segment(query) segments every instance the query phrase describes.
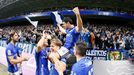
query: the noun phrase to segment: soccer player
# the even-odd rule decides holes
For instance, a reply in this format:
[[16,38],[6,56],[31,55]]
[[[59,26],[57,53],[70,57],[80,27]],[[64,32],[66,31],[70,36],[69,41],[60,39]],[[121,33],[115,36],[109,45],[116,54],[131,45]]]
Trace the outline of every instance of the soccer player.
[[17,33],[18,32],[12,31],[10,35],[10,41],[7,46],[6,49],[6,57],[8,65],[8,69],[9,75],[19,75],[18,66],[17,64],[22,62],[23,61],[27,61],[28,59],[27,57],[23,57],[21,56],[22,57],[17,56],[19,55],[18,52],[19,54],[18,50],[19,52],[18,48],[19,49],[17,45],[18,44],[16,44],[19,39],[19,37]]
[[39,41],[37,45],[37,49],[35,53],[36,67],[36,75],[49,75],[48,62],[48,57],[47,59],[48,53],[50,50],[50,48],[46,46],[48,46],[48,40],[51,39],[51,36],[45,33],[45,31],[43,31],[43,35],[41,39]]
[[[49,58],[51,62],[50,75],[59,75],[56,69],[55,68],[55,64],[58,64],[56,65],[61,64],[62,64],[62,65],[64,69],[65,71],[66,68],[66,59],[59,56],[59,54],[57,54],[58,50],[60,50],[62,47],[62,42],[58,39],[53,39],[52,41],[51,39],[51,43],[50,47],[51,51],[48,57],[49,57]],[[65,67],[65,68],[64,68],[64,67]]]
[[[72,69],[71,68],[72,64],[76,62],[75,59],[74,53],[74,49],[73,48],[76,43],[80,38],[80,34],[83,26],[83,24],[80,14],[78,7],[75,7],[73,10],[74,14],[75,12],[77,24],[76,22],[77,25],[75,27],[72,20],[70,17],[65,17],[63,20],[63,25],[65,28],[66,29],[62,28],[59,24],[58,26],[60,30],[63,34],[66,34],[66,38],[65,42],[63,46],[67,48],[70,52],[70,54],[73,56],[70,56],[67,60],[67,64],[71,64],[68,66],[67,65],[67,69]],[[69,70],[67,71],[70,72]]]
[[73,56],[74,53],[73,48],[75,44],[80,38],[80,33],[82,29],[83,25],[83,24],[80,14],[78,7],[75,7],[73,10],[74,14],[75,13],[77,20],[77,26],[74,26],[73,23],[72,19],[68,17],[65,17],[63,21],[65,21],[63,23],[66,29],[66,30],[59,25],[58,26],[60,30],[63,34],[66,34],[66,40],[64,44],[64,48],[65,47],[70,50],[70,52]]
[[[51,36],[48,34],[44,32],[43,31],[43,36],[40,40],[37,45],[37,50],[35,54],[36,64],[37,68],[36,69],[36,75],[58,75],[57,69],[56,71],[54,64],[55,66],[55,64],[59,64],[59,63],[66,67],[66,63],[65,65],[66,60],[63,58],[64,59],[60,58],[60,57],[58,53],[56,52],[61,48],[62,42],[58,39],[53,39],[52,38],[50,47],[47,47],[48,43],[48,39],[51,39]],[[49,73],[48,66],[48,58],[51,62],[51,66],[50,71]]]
[[[93,75],[93,69],[92,62],[86,57],[86,53],[87,49],[86,43],[80,42],[81,41],[77,42],[74,48],[74,54],[76,57],[77,62],[72,66],[71,74],[69,75]],[[63,75],[63,71],[64,71],[62,64],[61,63],[59,67],[59,65],[55,65],[57,72],[58,70],[59,75]]]

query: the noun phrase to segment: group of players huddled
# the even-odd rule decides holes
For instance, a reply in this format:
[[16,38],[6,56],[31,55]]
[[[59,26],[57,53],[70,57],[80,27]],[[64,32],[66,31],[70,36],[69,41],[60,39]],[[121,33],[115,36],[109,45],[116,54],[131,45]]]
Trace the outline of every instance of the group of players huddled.
[[[49,33],[49,31],[45,30],[43,31],[41,39],[38,41],[37,45],[37,49],[35,53],[36,69],[36,75],[67,75],[67,69],[69,63],[70,65],[70,60],[69,60],[70,58],[72,63],[72,61],[76,61],[75,64],[74,63],[72,67],[71,65],[70,75],[93,75],[93,70],[92,61],[90,60],[86,57],[87,45],[85,42],[79,41],[80,39],[81,32],[83,28],[83,24],[78,7],[75,7],[73,10],[76,16],[76,26],[72,24],[72,19],[68,17],[65,17],[61,26],[61,24],[56,25],[59,27],[60,31],[62,34],[66,34],[66,39],[64,43],[59,39],[51,36]],[[26,57],[21,55],[20,50],[20,49],[17,45],[17,41],[19,40],[19,36],[17,32],[13,31],[10,34],[10,41],[7,46],[6,49],[6,56],[8,64],[8,71],[9,75],[19,75],[24,73],[19,73],[19,71],[18,64],[23,63],[21,62],[26,61],[29,59]],[[94,44],[94,39],[95,37],[93,35],[91,45],[93,46]],[[50,67],[50,71],[48,68],[48,60],[51,62]],[[94,34],[90,34],[92,35]]]

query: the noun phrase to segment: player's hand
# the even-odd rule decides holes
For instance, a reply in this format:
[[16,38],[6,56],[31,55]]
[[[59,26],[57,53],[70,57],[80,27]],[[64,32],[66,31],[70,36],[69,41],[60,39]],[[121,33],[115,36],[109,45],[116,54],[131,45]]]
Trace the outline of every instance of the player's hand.
[[59,59],[60,57],[58,53],[52,52],[49,54],[49,58],[54,59],[55,58]]
[[46,36],[46,32],[45,34],[46,30],[44,30],[43,33],[42,32],[44,39]]
[[63,75],[63,73],[66,69],[66,64],[64,62],[60,61],[55,63],[55,67],[59,74],[59,75]]
[[47,38],[47,39],[51,39],[52,38],[50,34],[46,34]]
[[80,14],[78,6],[77,8],[76,6],[73,10],[73,12],[77,15],[79,15]]
[[52,52],[50,52],[48,56],[48,60],[49,58],[50,62],[55,63],[59,60],[60,57],[58,53]]
[[45,32],[47,31],[45,29],[43,32],[43,38],[50,39],[51,39],[51,35]]
[[23,61],[28,61],[29,59],[29,57],[23,56]]

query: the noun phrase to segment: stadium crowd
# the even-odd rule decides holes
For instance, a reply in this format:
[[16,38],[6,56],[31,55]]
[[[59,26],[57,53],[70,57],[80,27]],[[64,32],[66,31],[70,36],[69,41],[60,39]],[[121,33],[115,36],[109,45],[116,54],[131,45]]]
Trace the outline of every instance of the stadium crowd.
[[[112,50],[124,49],[128,50],[134,48],[134,32],[132,27],[126,26],[117,25],[99,24],[91,24],[83,25],[83,21],[82,21],[78,7],[75,7],[73,10],[76,16],[76,27],[73,23],[72,19],[69,17],[65,17],[62,24],[57,24],[57,27],[55,27],[51,24],[45,25],[38,25],[37,29],[36,27],[35,29],[32,25],[18,26],[9,26],[1,27],[0,30],[0,38],[3,40],[7,40],[8,44],[5,51],[7,61],[8,65],[8,69],[9,75],[17,75],[22,74],[22,72],[20,73],[19,69],[18,64],[20,64],[24,61],[28,61],[29,59],[30,58],[24,56],[21,54],[22,50],[16,43],[19,41],[19,42],[26,43],[31,43],[37,44],[37,49],[36,47],[35,53],[36,71],[36,75],[68,75],[66,74],[75,75],[93,75],[93,67],[91,59],[88,58],[86,53],[88,49],[98,49],[109,50],[114,49]],[[48,59],[50,62],[50,71],[48,68]],[[69,71],[68,73],[66,72]]]
[[[122,48],[126,50],[133,49],[134,47],[134,31],[132,27],[126,26],[107,24],[95,24],[91,25],[85,25],[85,29],[84,27],[83,30],[81,34],[81,40],[85,41],[88,45],[88,47],[90,42],[91,37],[90,39],[90,34],[92,31],[95,36],[95,43],[94,48],[97,49],[105,49],[103,50],[111,48],[112,49],[122,49]],[[0,38],[4,40],[8,40],[9,38],[9,32],[13,31],[11,30],[16,30],[19,34],[20,35],[20,39],[19,42],[26,43],[32,43],[36,44],[39,40],[42,34],[42,31],[45,30],[49,30],[49,34],[50,33],[55,37],[59,38],[64,44],[66,35],[62,35],[58,27],[54,27],[52,24],[48,24],[46,25],[38,25],[37,29],[32,26],[33,25],[15,26],[9,26],[1,27],[0,32]],[[84,35],[89,35],[87,36]]]

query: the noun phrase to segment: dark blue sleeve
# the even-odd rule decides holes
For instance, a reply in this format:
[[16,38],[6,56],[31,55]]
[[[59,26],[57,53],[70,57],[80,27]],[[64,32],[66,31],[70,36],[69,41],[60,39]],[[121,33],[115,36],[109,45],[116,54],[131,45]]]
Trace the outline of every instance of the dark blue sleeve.
[[13,56],[13,53],[11,49],[9,48],[7,48],[6,51],[7,58],[9,56]]

